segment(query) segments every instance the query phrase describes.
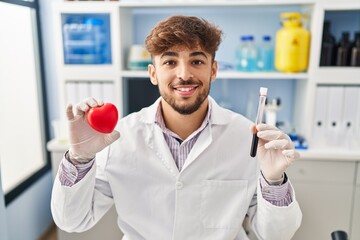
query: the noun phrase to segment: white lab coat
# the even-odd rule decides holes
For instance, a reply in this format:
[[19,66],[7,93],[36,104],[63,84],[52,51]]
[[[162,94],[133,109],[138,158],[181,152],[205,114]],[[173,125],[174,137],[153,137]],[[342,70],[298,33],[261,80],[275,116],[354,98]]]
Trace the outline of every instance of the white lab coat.
[[259,239],[273,240],[290,239],[301,223],[302,214],[292,189],[293,202],[288,207],[277,207],[264,200],[259,189],[259,162],[249,156],[252,135],[249,129],[251,122],[240,115],[219,107],[209,96],[212,107],[211,122],[202,132],[190,153],[180,173],[177,168],[161,130],[154,122],[159,100],[149,107],[128,116],[119,121],[118,128],[121,134],[121,138],[111,145],[109,155],[97,156],[96,163],[84,178],[72,187],[62,187],[57,176],[54,184],[51,207],[55,223],[64,231],[83,231],[92,227],[114,203],[118,214],[118,224],[125,236],[124,240],[221,240],[248,239],[242,226],[243,219],[247,213],[252,221],[253,228]]

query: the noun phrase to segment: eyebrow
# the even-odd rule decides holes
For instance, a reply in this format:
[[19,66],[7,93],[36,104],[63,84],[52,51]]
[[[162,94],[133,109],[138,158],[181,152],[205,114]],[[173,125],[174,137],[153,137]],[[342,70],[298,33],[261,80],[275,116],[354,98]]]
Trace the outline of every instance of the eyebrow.
[[165,52],[161,55],[160,59],[161,58],[168,56],[177,56],[175,57],[179,56],[179,54],[175,52]]
[[202,56],[206,58],[207,60],[207,57],[205,53],[200,51],[196,52],[194,52],[190,54],[191,57],[198,56]]
[[[179,54],[175,52],[170,52],[170,51],[168,52],[164,52],[161,56],[160,58],[167,57],[165,56],[178,57],[179,55]],[[203,52],[200,51],[196,52],[192,52],[190,55],[190,57],[201,56],[205,57],[207,60],[207,57],[205,53]]]

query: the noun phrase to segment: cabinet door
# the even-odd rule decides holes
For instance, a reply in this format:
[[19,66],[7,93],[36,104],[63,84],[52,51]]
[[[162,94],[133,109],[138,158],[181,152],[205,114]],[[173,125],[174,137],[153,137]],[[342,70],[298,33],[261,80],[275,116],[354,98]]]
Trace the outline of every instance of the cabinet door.
[[295,188],[296,197],[300,205],[303,215],[302,223],[300,228],[296,233],[293,239],[296,240],[313,239],[324,240],[331,239],[331,232],[337,230],[343,230],[349,233],[352,207],[353,182],[355,171],[355,163],[351,162],[342,162],[312,161],[298,161],[291,166],[287,172],[290,180]]
[[352,223],[351,234],[351,239],[360,239],[360,227],[359,229],[360,223],[360,163],[358,163],[357,174],[357,179],[355,192],[355,196],[354,203]]

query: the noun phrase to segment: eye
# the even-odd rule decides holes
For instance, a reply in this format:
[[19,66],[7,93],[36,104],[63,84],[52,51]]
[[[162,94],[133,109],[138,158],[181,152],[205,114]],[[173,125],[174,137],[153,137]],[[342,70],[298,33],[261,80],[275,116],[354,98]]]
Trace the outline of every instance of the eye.
[[195,65],[200,65],[204,64],[204,61],[200,60],[195,60],[191,63]]
[[173,60],[166,60],[168,61],[164,61],[163,64],[166,65],[174,65],[176,62]]

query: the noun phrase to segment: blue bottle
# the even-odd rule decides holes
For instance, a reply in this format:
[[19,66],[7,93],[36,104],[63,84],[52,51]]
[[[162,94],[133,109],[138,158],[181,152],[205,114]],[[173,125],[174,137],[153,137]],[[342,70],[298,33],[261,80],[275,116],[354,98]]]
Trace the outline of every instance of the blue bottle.
[[271,37],[267,35],[265,35],[264,34],[262,43],[260,46],[258,51],[257,70],[260,71],[266,72],[270,71],[274,71],[274,50],[271,41]]
[[251,72],[256,71],[257,54],[257,50],[254,43],[254,37],[251,35],[246,35],[241,37],[241,43],[237,49],[236,52],[236,70],[238,71]]

